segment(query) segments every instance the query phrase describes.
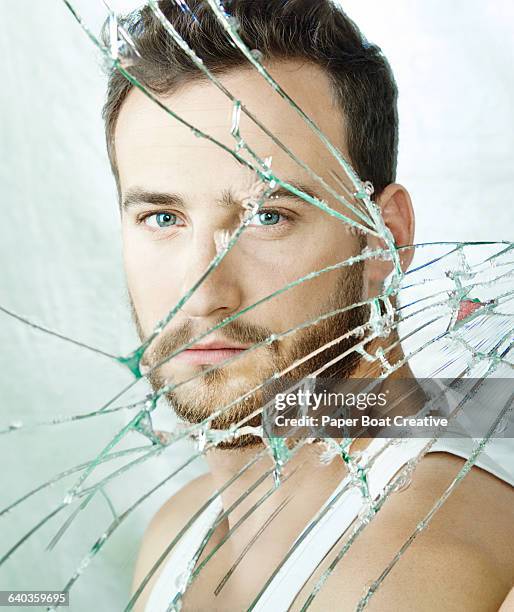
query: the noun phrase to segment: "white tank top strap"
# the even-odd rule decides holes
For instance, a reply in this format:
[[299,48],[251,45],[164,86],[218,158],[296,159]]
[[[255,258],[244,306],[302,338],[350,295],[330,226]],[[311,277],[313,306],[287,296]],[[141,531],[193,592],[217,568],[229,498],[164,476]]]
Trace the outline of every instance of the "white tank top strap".
[[219,515],[223,511],[221,499],[218,495],[188,529],[172,550],[152,590],[145,606],[145,612],[166,612],[173,597],[180,591],[182,586],[187,580],[192,570],[189,566],[203,540]]

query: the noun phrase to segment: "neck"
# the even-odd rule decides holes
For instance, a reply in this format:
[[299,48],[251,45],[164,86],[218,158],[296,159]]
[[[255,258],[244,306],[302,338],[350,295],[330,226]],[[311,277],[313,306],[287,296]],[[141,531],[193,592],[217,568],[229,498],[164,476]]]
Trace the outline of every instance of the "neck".
[[[230,451],[215,449],[206,454],[215,488],[222,491],[221,495],[224,511],[230,510],[225,527],[230,530],[244,518],[244,522],[237,533],[237,538],[247,543],[249,536],[241,534],[256,534],[271,516],[277,513],[272,532],[271,546],[279,545],[281,539],[286,550],[293,540],[307,524],[309,520],[319,509],[345,475],[346,469],[343,463],[334,461],[326,466],[320,462],[321,445],[304,443],[297,446],[292,450],[293,455],[280,472],[280,487],[275,486],[274,474],[275,464],[270,452],[264,444],[253,447]],[[223,490],[224,484],[238,475],[230,486]],[[301,491],[301,504],[298,504],[297,492]],[[260,458],[247,467],[260,454]],[[294,498],[293,505],[286,506]]]

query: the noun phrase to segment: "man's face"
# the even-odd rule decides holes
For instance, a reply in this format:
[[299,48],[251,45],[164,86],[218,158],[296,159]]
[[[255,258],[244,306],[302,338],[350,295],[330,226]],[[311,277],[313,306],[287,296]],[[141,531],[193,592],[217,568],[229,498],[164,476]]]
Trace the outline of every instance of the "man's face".
[[[256,176],[218,146],[192,133],[137,90],[131,91],[121,110],[114,137],[122,196],[122,224],[125,266],[129,291],[139,334],[145,338],[198,280],[217,253],[216,238],[223,229],[231,232],[240,224],[244,201],[260,191]],[[246,347],[292,328],[331,309],[345,307],[367,296],[364,266],[353,266],[323,274],[263,303],[200,341],[232,349],[188,350],[155,371],[150,379],[155,388],[166,382],[177,384],[199,374],[193,382],[180,385],[170,397],[178,413],[191,421],[200,420],[300,358],[366,321],[366,309],[355,309],[245,354],[233,347]],[[235,245],[214,272],[205,279],[147,351],[146,362],[152,365],[202,332],[306,274],[347,259],[361,250],[363,239],[349,232],[347,224],[298,198],[281,194],[262,203],[262,212],[254,217]],[[331,171],[343,175],[336,161],[286,101],[274,94],[254,70],[236,70],[221,78],[228,89],[288,148],[331,186],[335,186]],[[274,77],[348,159],[344,138],[345,126],[340,109],[336,106],[327,76],[315,66],[294,61],[277,63],[269,68]],[[161,100],[179,116],[232,149],[237,145],[230,133],[233,104],[208,80],[190,83]],[[243,113],[240,122],[240,136],[262,158],[272,158],[271,171],[285,182],[299,185],[349,217],[349,212],[331,196]],[[316,356],[291,373],[296,377],[306,376],[356,342],[351,338]],[[219,419],[213,424],[222,427],[241,418],[258,405],[258,394],[244,402],[235,404],[225,419]],[[344,377],[356,366],[353,356],[339,363]],[[235,355],[239,359],[208,374],[201,373]]]

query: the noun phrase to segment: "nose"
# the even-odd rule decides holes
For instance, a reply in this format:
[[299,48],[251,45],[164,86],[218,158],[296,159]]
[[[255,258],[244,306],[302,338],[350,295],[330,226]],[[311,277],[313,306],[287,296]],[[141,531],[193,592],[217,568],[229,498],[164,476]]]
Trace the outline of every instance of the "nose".
[[[237,245],[235,245],[225,256],[215,269],[207,276],[189,298],[181,309],[183,313],[191,319],[220,317],[224,318],[239,310],[241,306],[241,288],[238,282],[237,267]],[[188,257],[184,263],[184,273],[182,287],[182,295],[189,291],[205,273],[206,269],[216,255],[216,248],[213,233],[192,236]]]

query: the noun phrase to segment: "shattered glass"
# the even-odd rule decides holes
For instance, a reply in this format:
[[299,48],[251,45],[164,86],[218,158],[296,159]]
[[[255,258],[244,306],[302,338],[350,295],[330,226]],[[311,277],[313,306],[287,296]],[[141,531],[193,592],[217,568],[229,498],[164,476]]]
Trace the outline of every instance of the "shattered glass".
[[[340,461],[349,475],[318,511],[280,562],[275,564],[248,610],[265,606],[266,589],[276,575],[311,544],[319,526],[346,497],[359,507],[355,520],[348,522],[330,548],[330,557],[322,558],[294,605],[305,611],[316,599],[355,544],[391,498],[408,488],[419,463],[443,433],[418,441],[411,458],[380,487],[371,484],[369,473],[387,451],[406,443],[402,438],[381,438],[365,449],[353,450],[353,438],[300,437],[293,446],[281,437],[269,436],[254,419],[263,413],[264,405],[222,430],[210,424],[242,399],[278,386],[311,356],[302,357],[212,413],[200,423],[190,424],[172,416],[166,396],[179,386],[169,379],[158,391],[149,391],[144,379],[165,362],[264,303],[311,279],[373,259],[390,262],[392,269],[378,297],[322,314],[286,331],[263,339],[245,352],[272,345],[355,307],[367,307],[370,313],[365,323],[340,335],[331,345],[350,339],[351,347],[310,374],[311,381],[349,354],[358,354],[364,361],[379,366],[378,380],[385,381],[407,362],[419,378],[471,379],[476,381],[451,410],[451,418],[463,414],[486,378],[512,378],[513,248],[509,242],[432,242],[398,248],[373,199],[373,184],[358,176],[346,159],[266,70],[260,50],[246,48],[238,34],[238,25],[219,0],[206,0],[227,34],[270,89],[270,95],[281,95],[339,163],[340,172],[329,185],[284,145],[208,69],[167,20],[155,0],[148,0],[148,5],[173,39],[212,83],[230,99],[234,111],[228,128],[234,144],[230,148],[192,125],[187,125],[199,139],[209,139],[220,147],[220,153],[236,159],[249,170],[253,178],[241,200],[240,226],[235,230],[222,229],[213,236],[217,254],[197,280],[140,345],[123,354],[115,354],[42,324],[1,304],[3,323],[30,326],[40,339],[65,343],[101,362],[102,371],[119,368],[128,382],[99,403],[93,393],[89,410],[75,411],[70,397],[70,412],[58,416],[45,406],[40,420],[27,422],[10,415],[1,429],[17,467],[30,452],[23,443],[24,432],[41,431],[55,450],[59,442],[59,428],[86,428],[88,444],[81,450],[82,461],[70,466],[65,452],[56,451],[52,465],[60,468],[32,489],[3,497],[2,518],[9,526],[1,561],[5,568],[26,550],[41,564],[49,553],[62,550],[59,563],[66,576],[62,584],[41,584],[41,588],[64,589],[72,594],[85,582],[84,589],[103,588],[100,571],[91,572],[102,558],[119,564],[124,532],[135,528],[133,518],[151,499],[165,500],[189,479],[206,454],[217,446],[246,435],[261,437],[265,446],[214,494],[198,500],[196,512],[173,538],[133,594],[119,604],[119,609],[132,610],[149,579],[162,567],[169,552],[178,547],[188,528],[207,510],[212,510],[212,524],[191,552],[187,568],[170,588],[169,610],[180,610],[184,596],[229,538],[239,538],[252,514],[303,466],[296,464],[295,455],[308,445],[319,445],[319,467]],[[262,206],[280,188],[299,196],[309,205],[339,220],[352,235],[380,238],[384,248],[364,247],[358,255],[297,279],[233,315],[150,366],[144,363],[145,352],[165,331],[186,302],[232,250]],[[170,121],[185,121],[134,78],[130,68],[140,54],[119,15],[120,5],[103,1],[109,34],[108,45],[101,41],[88,14],[89,2],[62,0],[102,57],[102,61],[121,73],[167,113]],[[434,498],[430,509],[372,583],[365,586],[356,609],[364,609],[405,553],[462,481],[492,439],[512,426],[512,396],[507,394],[496,412],[492,412],[481,436],[472,440],[472,453],[443,493]],[[245,114],[339,203],[338,210],[290,184],[274,173],[272,157],[262,158],[250,147],[239,124]],[[220,595],[241,562],[276,517],[298,499],[287,497],[252,536],[234,565],[219,579],[212,597]],[[265,482],[268,488],[233,526],[224,539],[207,548],[217,526]],[[219,495],[250,470],[256,474],[255,483],[240,496],[233,507],[219,508]],[[66,550],[66,537],[83,529],[91,543],[87,550]],[[41,517],[32,524],[17,524],[17,512],[26,504],[34,504]],[[138,469],[159,461],[161,478],[141,481]],[[370,353],[369,341],[388,338],[393,330],[398,332],[398,341]],[[414,249],[414,262],[406,272],[402,271],[401,255]],[[395,349],[400,343],[405,356],[395,361]],[[214,365],[194,377],[206,376],[217,369]],[[186,0],[176,0],[184,12],[189,10]],[[241,358],[235,354],[225,365]]]

